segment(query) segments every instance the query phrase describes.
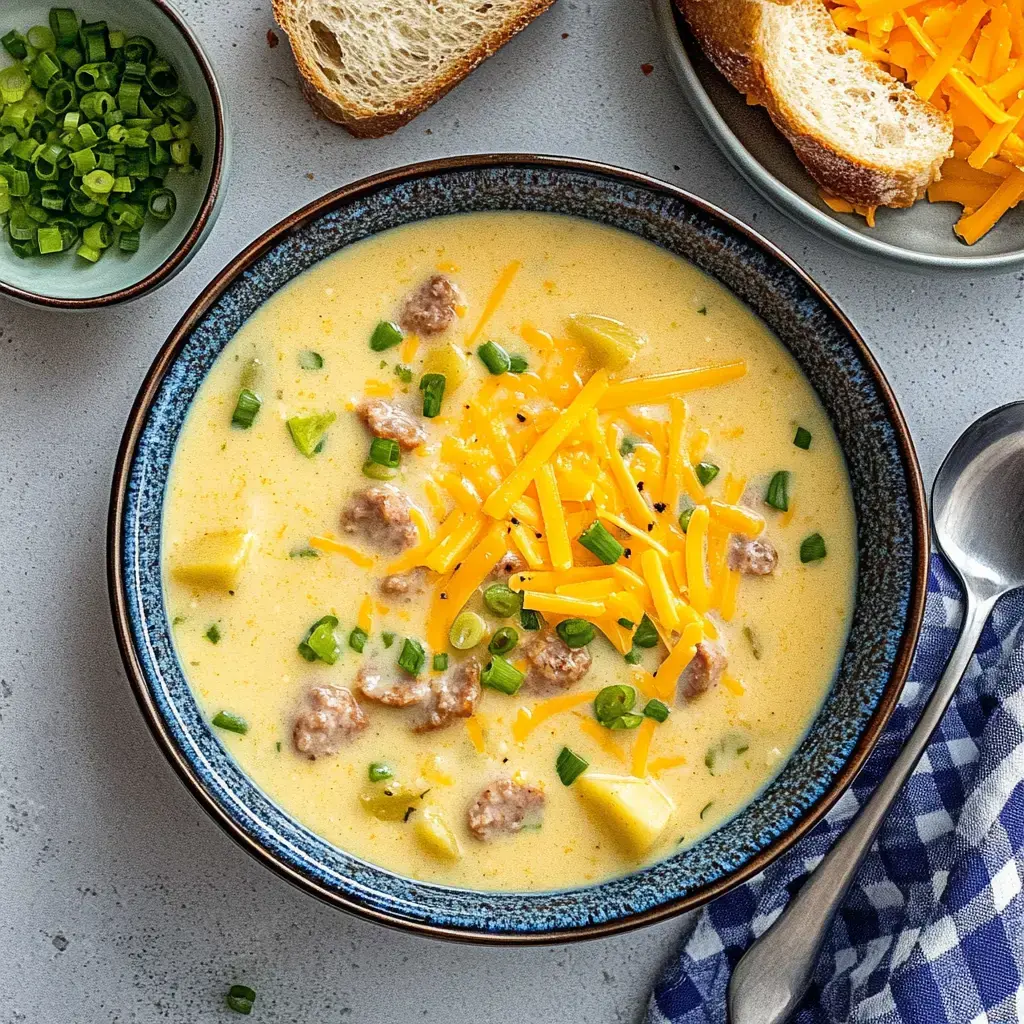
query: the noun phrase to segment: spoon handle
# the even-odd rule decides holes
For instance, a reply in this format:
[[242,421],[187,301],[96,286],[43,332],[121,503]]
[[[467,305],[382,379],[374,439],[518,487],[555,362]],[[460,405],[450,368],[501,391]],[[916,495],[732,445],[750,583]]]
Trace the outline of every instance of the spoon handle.
[[889,771],[866,804],[771,927],[751,945],[734,969],[728,991],[729,1018],[732,1024],[780,1024],[789,1019],[809,987],[817,957],[831,923],[874,840],[887,813],[928,744],[968,666],[996,597],[979,598],[968,591],[961,633],[950,660],[918,722]]

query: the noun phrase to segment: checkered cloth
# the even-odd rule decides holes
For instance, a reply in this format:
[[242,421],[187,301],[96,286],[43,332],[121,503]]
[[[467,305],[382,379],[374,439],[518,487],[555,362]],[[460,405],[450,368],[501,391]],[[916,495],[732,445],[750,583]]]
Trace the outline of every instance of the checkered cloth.
[[[793,1020],[800,1024],[883,1022],[887,1024],[1018,1024],[1024,1017],[1024,725],[1024,592],[1003,599],[986,628],[979,649],[940,728],[886,822],[832,928],[816,967],[812,989]],[[650,1001],[647,1024],[720,1024],[726,1020],[725,999],[731,969],[755,937],[767,929],[885,773],[912,728],[955,643],[960,612],[960,588],[937,556],[932,563],[924,628],[909,682],[882,738],[851,790],[795,849],[751,881],[704,908]]]

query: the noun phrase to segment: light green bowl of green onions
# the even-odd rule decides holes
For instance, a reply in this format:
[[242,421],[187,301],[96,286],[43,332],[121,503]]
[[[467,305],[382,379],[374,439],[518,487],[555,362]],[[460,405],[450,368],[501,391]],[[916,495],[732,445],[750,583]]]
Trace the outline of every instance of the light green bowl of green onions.
[[71,7],[11,0],[0,7],[0,295],[61,309],[95,308],[138,297],[170,279],[193,256],[211,228],[218,211],[228,142],[222,101],[212,69],[192,31],[166,0],[89,0]]

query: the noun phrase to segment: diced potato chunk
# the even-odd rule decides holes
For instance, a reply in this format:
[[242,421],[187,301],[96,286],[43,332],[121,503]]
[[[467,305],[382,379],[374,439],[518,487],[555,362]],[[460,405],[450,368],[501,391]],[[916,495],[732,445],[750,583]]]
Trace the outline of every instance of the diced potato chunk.
[[626,325],[612,318],[591,314],[573,314],[568,317],[566,325],[567,333],[585,346],[595,366],[614,372],[624,369],[646,343],[647,339]]
[[617,839],[634,855],[641,856],[650,852],[664,831],[675,809],[673,802],[652,779],[586,772],[578,778],[574,787],[583,801]]
[[406,819],[419,808],[419,796],[407,787],[390,782],[381,787],[373,787],[360,794],[360,802],[366,811],[381,820],[388,821],[398,821]]
[[421,844],[428,852],[441,859],[448,860],[458,860],[462,854],[458,839],[440,811],[432,807],[426,807],[414,818],[414,831]]
[[181,580],[208,588],[231,589],[235,584],[239,574],[247,559],[253,544],[254,536],[252,532],[241,529],[207,533],[185,546],[180,552],[178,564],[174,566],[173,572]]
[[423,373],[436,373],[443,374],[446,379],[446,390],[452,391],[459,387],[468,377],[469,370],[467,357],[463,350],[451,342],[433,345],[428,351],[425,357],[423,367]]

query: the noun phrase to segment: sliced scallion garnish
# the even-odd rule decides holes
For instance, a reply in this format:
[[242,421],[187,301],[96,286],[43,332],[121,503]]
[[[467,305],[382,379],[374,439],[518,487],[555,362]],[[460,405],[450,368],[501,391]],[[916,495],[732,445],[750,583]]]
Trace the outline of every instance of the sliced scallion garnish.
[[710,462],[702,461],[695,468],[695,472],[700,482],[703,486],[707,486],[720,473],[720,467]]
[[311,662],[321,660],[328,664],[333,665],[341,655],[342,651],[341,643],[335,631],[339,621],[334,615],[326,615],[312,625],[298,646],[298,650],[304,659]]
[[231,711],[221,710],[217,714],[212,720],[212,724],[218,728],[244,735],[248,732],[249,728],[248,722],[241,716]]
[[398,659],[398,666],[412,676],[418,676],[424,668],[426,656],[423,646],[419,641],[412,638],[406,638]]
[[534,610],[524,608],[520,610],[520,622],[523,629],[530,631],[536,631],[542,629],[542,621],[539,613]]
[[313,371],[321,369],[324,365],[324,361],[321,354],[312,350],[304,350],[298,354],[298,361],[301,368],[308,371]]
[[790,475],[788,471],[783,470],[775,473],[771,479],[765,497],[765,503],[771,507],[783,512],[789,511],[789,485]]
[[252,426],[256,416],[260,410],[262,403],[261,398],[254,392],[248,389],[241,389],[235,408],[232,415],[232,424],[243,429],[248,429]]
[[594,700],[594,712],[598,722],[610,728],[613,721],[632,711],[636,701],[636,692],[633,687],[622,684],[618,684],[605,687],[598,693]]
[[521,595],[513,591],[505,584],[498,583],[490,585],[484,592],[483,597],[484,603],[491,612],[500,617],[507,618],[513,616],[521,609],[522,603]]
[[811,447],[812,437],[810,432],[801,426],[796,429],[793,444],[800,449],[807,450]]
[[670,712],[668,706],[663,702],[657,699],[650,699],[643,709],[643,715],[661,724],[666,721]]
[[523,356],[512,354],[510,358],[509,372],[516,374],[525,373],[528,369],[528,362]]
[[214,644],[220,643],[221,635],[218,625],[214,622],[207,630],[204,635],[207,640]]
[[607,529],[598,519],[591,524],[578,537],[579,544],[590,551],[606,565],[611,565],[617,562],[623,555],[625,548]]
[[513,627],[502,627],[494,633],[488,645],[488,649],[489,653],[499,655],[505,655],[512,651],[517,645],[519,640],[518,632]]
[[418,387],[423,394],[423,417],[434,418],[440,414],[446,383],[446,378],[443,374],[431,373],[423,376]]
[[396,469],[401,463],[401,450],[397,441],[389,438],[374,437],[371,442],[369,452],[370,461],[380,466]]
[[637,646],[644,648],[653,648],[659,643],[659,635],[651,619],[645,613],[633,635],[633,643]]
[[368,767],[368,777],[370,782],[378,782],[387,780],[394,777],[394,772],[386,763],[380,762],[372,762]]
[[477,348],[478,355],[492,375],[500,375],[509,371],[511,364],[511,358],[508,352],[494,341],[489,341]]
[[410,367],[400,364],[396,365],[394,370],[395,374],[403,384],[409,384],[412,382],[414,374]]
[[292,417],[287,420],[287,425],[293,441],[300,452],[308,458],[312,458],[317,453],[329,426],[335,421],[336,417],[332,411],[327,413]]
[[573,752],[567,747],[563,747],[556,759],[556,771],[563,785],[570,786],[589,766],[589,762]]
[[351,649],[359,653],[363,653],[368,637],[368,633],[360,627],[357,626],[349,633],[348,644]]
[[478,645],[482,640],[486,631],[486,625],[483,619],[477,613],[465,611],[457,615],[451,626],[449,634],[449,641],[456,650],[469,650]]
[[632,713],[627,713],[607,723],[607,728],[614,730],[625,730],[639,727],[643,721],[643,715]]
[[383,632],[381,635],[382,642],[385,648],[389,648],[392,647],[396,638],[396,634],[392,632]]
[[482,685],[508,695],[514,695],[519,689],[525,677],[524,674],[499,655],[493,655],[481,674],[480,681]]
[[381,321],[376,326],[370,338],[370,349],[376,352],[384,351],[401,343],[403,339],[403,334],[400,328],[395,323],[387,321]]
[[432,656],[432,669],[436,672],[443,672],[447,670],[449,666],[449,657],[447,653],[439,653]]
[[695,509],[694,505],[690,504],[681,511],[678,518],[679,525],[683,532],[686,533],[693,513]]
[[823,559],[825,558],[827,553],[825,543],[820,533],[814,533],[803,540],[800,547],[800,559],[802,563],[807,563]]
[[593,624],[584,619],[573,618],[564,620],[557,625],[556,632],[566,645],[573,649],[581,648],[592,642],[596,636],[596,629]]

